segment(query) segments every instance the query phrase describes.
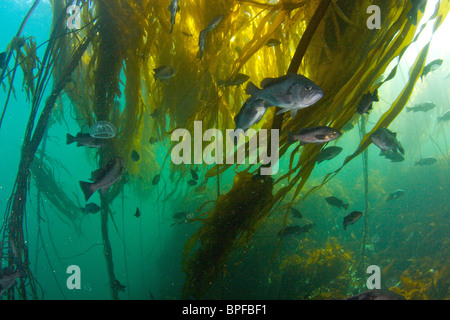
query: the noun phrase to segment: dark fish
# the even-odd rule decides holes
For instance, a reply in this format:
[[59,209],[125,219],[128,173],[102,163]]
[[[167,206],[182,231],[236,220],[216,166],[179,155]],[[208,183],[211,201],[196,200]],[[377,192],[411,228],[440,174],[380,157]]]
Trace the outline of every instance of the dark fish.
[[427,76],[428,73],[434,71],[440,67],[442,65],[443,61],[442,59],[438,59],[434,60],[425,66],[421,75],[421,81],[423,77]]
[[134,215],[137,219],[138,218],[141,216],[141,213],[138,207],[137,207]]
[[80,181],[80,186],[85,196],[86,202],[90,198],[95,191],[100,190],[102,195],[106,195],[111,186],[116,182],[120,180],[125,169],[124,164],[124,158],[116,157],[109,160],[107,164],[103,167],[95,171],[91,175],[92,183]]
[[278,40],[274,38],[272,38],[268,40],[265,45],[269,47],[277,46],[281,44],[282,43]]
[[319,144],[327,142],[334,140],[338,138],[342,135],[339,131],[330,127],[324,126],[317,126],[319,127],[306,128],[302,129],[296,134],[294,134],[287,129],[288,137],[288,142],[300,141],[300,145],[308,144],[313,143]]
[[392,150],[387,150],[389,151],[381,151],[379,155],[379,156],[383,156],[387,159],[390,159],[392,163],[393,162],[401,162],[405,160],[404,156],[400,153]]
[[348,208],[349,204],[344,204],[344,202],[340,199],[334,196],[330,196],[330,197],[325,198],[325,201],[332,206],[334,206],[340,209],[344,208],[346,211]]
[[419,165],[422,166],[427,165],[431,165],[437,162],[437,161],[438,160],[433,157],[425,157],[427,158],[423,158],[415,162],[415,166]]
[[200,32],[199,37],[199,42],[198,42],[200,50],[199,53],[200,60],[202,59],[204,50],[206,45],[207,35],[207,34],[215,28],[216,28],[219,23],[220,23],[224,16],[223,15],[219,15],[210,22],[205,29]]
[[3,52],[1,53],[0,54],[0,69],[4,69],[6,68],[6,64],[7,52]]
[[190,169],[190,171],[191,175],[194,180],[198,180],[199,176],[198,178],[198,175],[194,170]]
[[152,185],[157,185],[159,183],[160,179],[160,174],[156,175],[152,180]]
[[397,134],[391,131],[386,128],[380,128],[378,129],[372,133],[370,137],[374,144],[380,148],[383,152],[390,151],[396,152],[397,150],[402,154],[404,155],[404,150],[402,146],[398,140],[396,139]]
[[259,123],[263,117],[267,109],[266,104],[265,106],[265,101],[261,99],[253,100],[248,99],[241,108],[238,114],[234,118],[235,123],[236,125],[236,129],[242,129],[245,133],[252,125]]
[[86,146],[92,148],[101,148],[107,145],[108,141],[109,140],[103,139],[95,138],[90,135],[89,133],[84,133],[80,132],[75,136],[70,135],[72,134],[66,134],[66,143],[67,145],[71,144],[75,142],[77,143],[77,147]]
[[372,290],[364,292],[346,299],[347,300],[407,300],[402,296],[400,295],[387,290],[375,289],[376,290]]
[[179,10],[179,8],[178,4],[179,0],[172,0],[170,5],[168,8],[171,14],[171,20],[170,18],[171,24],[171,28],[169,33],[171,34],[172,33],[175,22],[176,15]]
[[173,219],[178,220],[179,220],[187,218],[188,213],[184,211],[180,212],[179,212],[173,215]]
[[131,155],[131,159],[136,162],[140,160],[140,156],[138,152],[136,150],[132,150]]
[[345,231],[347,227],[347,226],[353,224],[360,219],[363,214],[363,212],[359,211],[354,211],[345,217],[344,218],[343,225]]
[[199,49],[199,54],[200,60],[202,59],[204,50],[205,50],[206,44],[207,37],[206,39],[207,34],[206,30],[202,30],[199,35],[199,43],[198,41]]
[[299,219],[303,218],[303,217],[300,211],[297,209],[293,207],[290,208],[290,209],[294,217],[299,218]]
[[94,214],[99,212],[100,211],[100,207],[97,204],[93,203],[87,203],[84,208],[81,208],[84,214],[85,213],[89,213]]
[[407,12],[407,17],[411,22],[415,27],[417,24],[417,17],[419,10],[424,13],[427,1],[428,0],[411,0],[412,6],[412,7],[408,13]]
[[349,131],[355,127],[355,125],[353,123],[349,122],[348,122],[342,127],[342,131],[346,132]]
[[372,104],[373,102],[377,102],[379,101],[377,88],[373,93],[369,92],[363,95],[357,107],[357,112],[362,115],[363,114],[367,113],[367,115],[372,108]]
[[195,186],[197,183],[198,182],[192,179],[188,181],[188,185],[191,186]]
[[150,137],[149,142],[152,146],[154,144],[157,142],[157,138],[155,137]]
[[314,226],[314,223],[310,223],[312,224],[306,224],[305,226],[301,227],[297,225],[289,226],[286,227],[278,232],[278,236],[298,235],[300,234],[309,232]]
[[404,190],[400,189],[399,189],[394,192],[390,194],[386,201],[393,200],[397,200],[403,196],[405,192]]
[[162,81],[171,79],[175,74],[175,70],[173,67],[169,66],[160,66],[160,67],[153,69],[154,73],[155,82],[158,80]]
[[425,103],[417,104],[413,107],[406,107],[406,112],[411,112],[409,111],[417,112],[421,111],[422,112],[426,112],[432,109],[436,106],[434,103],[430,102],[423,102]]
[[249,80],[250,77],[247,75],[241,73],[237,73],[233,78],[226,80],[219,80],[218,83],[219,86],[236,86],[244,83]]
[[291,117],[294,118],[298,110],[308,107],[314,104],[323,97],[323,90],[311,80],[302,75],[293,73],[289,73],[285,75],[277,78],[266,78],[261,81],[261,90],[251,82],[248,83],[246,89],[246,93],[250,95],[252,100],[261,99],[266,101],[268,105],[275,106],[283,109],[276,114],[280,114],[289,111],[291,112]]
[[446,121],[450,120],[450,110],[448,111],[443,115],[439,117],[438,118],[438,122],[442,121]]
[[337,156],[343,149],[340,147],[335,146],[331,146],[321,150],[318,155],[316,161],[317,163],[321,163],[323,161],[330,160]]

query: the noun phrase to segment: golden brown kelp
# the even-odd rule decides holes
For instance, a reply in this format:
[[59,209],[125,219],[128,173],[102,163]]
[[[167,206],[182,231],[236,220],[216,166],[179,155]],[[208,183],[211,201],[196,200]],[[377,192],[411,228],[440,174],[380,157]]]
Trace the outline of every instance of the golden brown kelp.
[[203,225],[185,244],[184,252],[183,269],[187,273],[187,278],[183,288],[183,293],[185,297],[193,296],[197,298],[203,298],[219,275],[225,271],[225,264],[232,250],[246,243],[250,240],[260,224],[267,206],[271,205],[273,182],[271,178],[256,176],[246,172],[242,172],[235,175],[233,186],[229,192],[220,196],[214,207],[203,220]]
[[296,297],[300,299],[310,298],[315,299],[341,299],[346,297],[348,290],[355,284],[348,271],[354,262],[351,256],[351,252],[346,252],[339,244],[336,238],[331,238],[327,243],[325,248],[309,250],[300,254],[302,255],[294,254],[284,259],[281,264],[279,274],[274,278],[280,282],[280,290],[278,298],[285,299]]

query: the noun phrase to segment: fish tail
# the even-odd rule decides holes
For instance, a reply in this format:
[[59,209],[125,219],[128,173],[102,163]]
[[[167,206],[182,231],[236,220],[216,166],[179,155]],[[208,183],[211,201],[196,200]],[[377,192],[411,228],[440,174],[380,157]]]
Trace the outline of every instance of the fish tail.
[[412,109],[411,107],[406,107],[406,112],[410,112]]
[[404,149],[400,142],[399,142],[397,147],[399,151],[403,156],[405,151]]
[[296,141],[294,136],[295,136],[291,131],[287,130],[286,129],[288,136],[288,143],[292,143]]
[[95,191],[96,190],[92,190],[92,187],[91,187],[93,183],[86,182],[80,181],[79,183],[82,190],[85,196],[86,203],[92,195]]
[[73,144],[71,143],[75,142],[75,137],[70,134],[67,133],[66,136],[66,145]]
[[251,82],[249,82],[246,87],[245,90],[246,94],[253,96],[257,94],[260,90],[256,85]]

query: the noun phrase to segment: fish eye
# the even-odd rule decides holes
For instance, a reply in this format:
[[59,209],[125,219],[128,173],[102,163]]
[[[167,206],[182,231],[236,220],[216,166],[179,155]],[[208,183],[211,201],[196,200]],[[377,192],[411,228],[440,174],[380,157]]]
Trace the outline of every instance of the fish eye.
[[310,85],[306,85],[305,87],[305,91],[311,91],[312,90],[312,86]]

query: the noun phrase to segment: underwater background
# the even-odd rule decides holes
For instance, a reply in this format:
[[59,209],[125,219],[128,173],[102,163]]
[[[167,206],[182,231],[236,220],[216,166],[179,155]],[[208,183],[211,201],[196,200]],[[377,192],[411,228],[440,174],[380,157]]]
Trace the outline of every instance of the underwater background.
[[[332,159],[317,164],[314,160],[322,145],[303,146],[287,143],[286,133],[280,134],[280,168],[271,181],[251,179],[257,166],[173,165],[169,156],[174,145],[169,136],[176,127],[191,130],[194,120],[203,120],[203,128],[235,129],[233,119],[246,98],[245,84],[220,86],[218,81],[238,72],[247,74],[256,85],[264,78],[285,75],[299,40],[320,1],[291,1],[293,8],[271,9],[284,1],[218,1],[212,7],[209,1],[182,1],[171,33],[169,1],[83,1],[83,22],[96,16],[96,8],[126,3],[138,17],[131,24],[123,23],[109,40],[94,38],[105,31],[95,31],[92,42],[56,100],[46,131],[31,165],[21,239],[21,259],[27,270],[1,299],[163,299],[343,299],[368,290],[366,268],[373,264],[381,269],[381,287],[409,299],[448,299],[450,279],[449,244],[449,120],[439,119],[450,109],[450,22],[446,15],[450,7],[449,1],[429,0],[416,29],[406,37],[410,42],[423,24],[428,25],[397,59],[404,42],[379,69],[363,64],[371,58],[374,66],[388,47],[377,53],[356,51],[364,46],[344,31],[352,27],[367,33],[365,10],[350,11],[349,2],[362,8],[378,3],[384,16],[380,30],[401,20],[399,29],[391,33],[394,38],[406,28],[411,1],[391,1],[389,6],[376,1],[339,1],[328,9],[329,20],[317,29],[324,34],[340,24],[342,30],[328,38],[328,49],[322,52],[318,41],[311,43],[299,72],[308,76],[324,89],[323,105],[309,107],[292,120],[286,115],[283,122],[292,132],[308,125],[329,124],[344,134],[326,146],[341,146],[342,152]],[[5,211],[2,228],[2,268],[18,263],[9,233],[12,199],[34,93],[22,69],[18,69],[0,130],[0,202]],[[101,213],[83,213],[86,202],[78,181],[88,181],[91,172],[103,166],[108,155],[95,149],[66,144],[66,135],[86,131],[102,113],[116,126],[118,141],[111,150],[125,159],[126,173],[104,198],[98,191],[88,200],[102,207]],[[388,124],[405,150],[404,161],[394,162],[382,156],[376,144],[364,145],[364,138],[396,104],[402,109]],[[42,62],[52,29],[53,10],[50,1],[39,1],[21,35],[43,45],[34,51]],[[0,0],[0,51],[6,50],[34,1]],[[101,48],[109,41],[110,48],[119,43],[130,51],[120,51],[119,62],[102,62],[116,74],[100,74]],[[220,13],[226,15],[215,30],[211,31],[202,57],[198,55],[198,32]],[[355,108],[362,94],[377,87],[379,98],[368,115],[358,115]],[[42,93],[38,116],[55,84],[62,55],[60,50]],[[175,77],[158,82],[151,72],[158,66],[173,64]],[[68,266],[80,266],[81,289],[68,289]],[[424,66],[439,58],[444,62],[421,79],[410,71],[416,66]],[[280,231],[287,226],[314,224],[307,232],[280,237]],[[118,83],[105,86],[106,96],[99,102],[98,78],[118,78]],[[343,218],[353,211],[365,212],[362,217],[344,231]],[[433,102],[435,107],[423,113],[406,109],[425,102]],[[74,51],[88,31],[77,37],[73,35],[64,46]],[[342,200],[349,209],[337,208],[324,200],[332,195]],[[440,2],[441,25],[433,32],[433,14]],[[9,83],[6,77],[0,92],[1,108],[7,99]],[[268,112],[256,129],[269,128],[274,112]],[[414,83],[410,93],[401,102],[397,99],[409,81]],[[152,7],[140,16],[131,4]],[[430,156],[437,162],[420,166],[415,162]],[[265,46],[268,38],[279,38],[282,45]],[[112,252],[105,258],[105,228]],[[240,220],[226,215],[242,211],[246,216]],[[405,191],[399,199],[387,200],[397,190]],[[255,39],[254,34],[271,31],[265,39]],[[346,65],[359,80],[345,75]],[[300,211],[303,218],[294,217],[291,206]],[[326,184],[323,178],[341,168]],[[364,153],[367,157],[366,181],[364,177]],[[343,19],[349,13],[360,21]],[[328,96],[342,97],[338,104]],[[308,123],[293,124],[299,117]],[[146,29],[140,41],[139,27]],[[386,82],[394,67],[398,71]],[[350,162],[345,159],[360,150]],[[13,69],[15,53],[8,65]],[[427,54],[419,60],[429,42]],[[184,211],[182,219],[173,216]]]

